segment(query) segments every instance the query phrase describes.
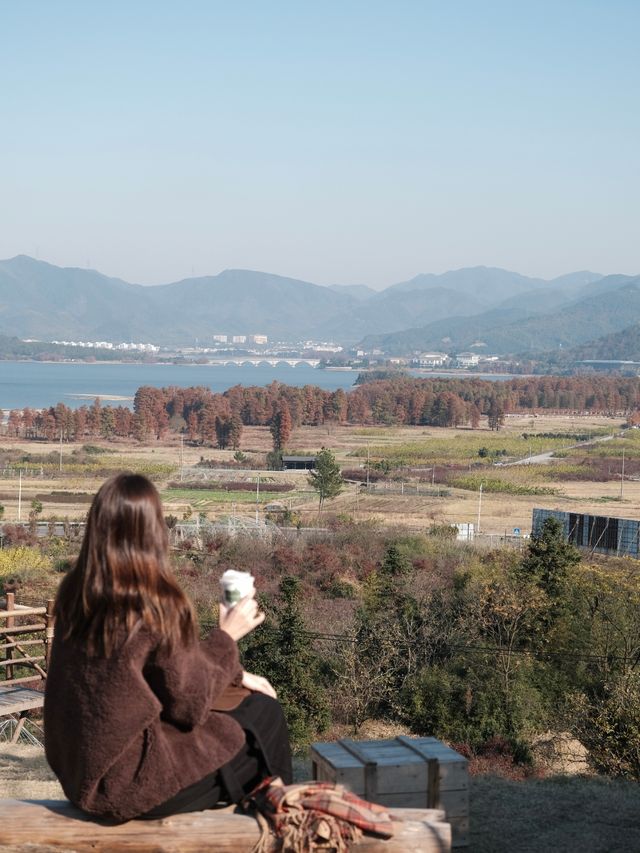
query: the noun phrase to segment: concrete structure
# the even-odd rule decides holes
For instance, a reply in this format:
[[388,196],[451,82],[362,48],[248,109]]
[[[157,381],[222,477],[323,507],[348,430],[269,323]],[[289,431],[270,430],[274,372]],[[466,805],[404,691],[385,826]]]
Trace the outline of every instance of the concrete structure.
[[614,517],[598,516],[581,513],[571,513],[558,510],[533,509],[532,535],[539,535],[547,518],[555,518],[562,525],[565,539],[577,546],[588,549],[593,552],[621,556],[640,557],[640,521]]

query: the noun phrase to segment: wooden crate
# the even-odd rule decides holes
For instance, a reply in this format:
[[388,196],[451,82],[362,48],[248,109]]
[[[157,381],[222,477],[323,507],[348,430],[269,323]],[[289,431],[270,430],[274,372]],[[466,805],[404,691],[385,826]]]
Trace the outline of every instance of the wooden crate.
[[451,824],[453,847],[468,846],[468,830],[469,801],[467,760],[434,737],[417,738],[399,737],[390,740],[374,740],[354,741],[346,739],[331,743],[314,743],[311,748],[314,778],[320,781],[329,781],[343,784],[365,799],[391,807],[422,808],[437,808],[445,811],[447,821]]

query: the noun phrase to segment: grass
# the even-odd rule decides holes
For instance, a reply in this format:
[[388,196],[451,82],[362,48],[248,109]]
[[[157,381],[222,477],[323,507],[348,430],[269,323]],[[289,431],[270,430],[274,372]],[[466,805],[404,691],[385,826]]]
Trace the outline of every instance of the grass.
[[482,483],[483,492],[500,493],[519,495],[556,495],[560,493],[556,487],[536,486],[515,483],[510,480],[497,477],[485,477],[480,474],[470,474],[453,478],[448,481],[452,487],[473,491],[478,491]]
[[[165,463],[155,462],[142,458],[124,457],[120,455],[105,457],[100,456],[94,460],[83,462],[74,461],[72,456],[63,456],[62,465],[62,475],[67,476],[72,475],[89,477],[106,476],[121,470],[125,470],[144,475],[152,479],[166,478],[178,470],[177,466]],[[23,462],[17,461],[10,466],[18,477],[18,470],[37,475],[41,474],[46,477],[60,478],[59,462],[47,461],[41,463],[31,461]]]
[[[194,506],[202,506],[213,503],[239,503],[256,504],[256,493],[252,491],[237,491],[190,489],[167,489],[161,493],[162,500],[166,502],[180,501],[187,502]],[[260,490],[258,503],[267,503],[271,501],[282,501],[284,495],[288,496],[292,493],[272,492]]]
[[[372,445],[369,449],[370,457],[375,460],[384,458],[394,465],[407,465],[482,462],[483,458],[479,456],[479,451],[485,447],[490,455],[518,459],[545,452],[558,450],[566,446],[569,440],[565,438],[545,438],[533,436],[526,439],[519,435],[503,432],[491,433],[474,431],[461,431],[454,436],[439,437],[399,442],[392,445]],[[360,447],[348,455],[360,458],[367,458],[367,448]],[[485,456],[485,464],[490,465],[494,461]]]
[[492,776],[475,776],[470,781],[470,849],[476,853],[538,853],[545,850],[567,853],[612,853],[616,851],[640,851],[640,784],[631,781],[565,776],[515,782]]

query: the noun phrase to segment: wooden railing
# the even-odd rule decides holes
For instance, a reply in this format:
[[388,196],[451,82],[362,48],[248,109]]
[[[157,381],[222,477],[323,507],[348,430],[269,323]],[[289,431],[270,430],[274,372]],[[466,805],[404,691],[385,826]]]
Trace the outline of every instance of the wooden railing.
[[[15,684],[45,679],[50,655],[54,629],[53,600],[48,600],[45,607],[33,607],[15,604],[15,593],[6,593],[6,609],[0,609],[0,681],[8,681]],[[16,677],[16,671],[22,667],[34,670],[32,675]],[[37,653],[42,648],[42,654]]]

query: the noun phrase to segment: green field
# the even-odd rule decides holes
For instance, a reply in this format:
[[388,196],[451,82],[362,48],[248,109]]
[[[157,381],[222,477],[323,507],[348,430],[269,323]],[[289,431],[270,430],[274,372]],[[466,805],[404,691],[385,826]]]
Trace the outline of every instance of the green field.
[[[161,497],[164,502],[171,502],[182,501],[196,507],[201,507],[212,504],[242,503],[249,504],[256,504],[256,491],[237,491],[190,489],[168,489],[161,492]],[[284,502],[292,493],[261,491],[257,502],[261,504],[273,501]]]
[[[500,432],[489,434],[470,431],[453,436],[439,437],[436,433],[431,437],[415,441],[384,445],[372,445],[368,448],[359,448],[348,455],[366,459],[368,451],[372,460],[385,459],[395,466],[406,465],[430,465],[435,464],[483,462],[491,464],[492,458],[507,459],[518,459],[550,451],[558,451],[570,444],[572,440],[567,437],[557,438],[546,438],[539,436],[524,437]],[[486,456],[481,455],[485,450]]]

